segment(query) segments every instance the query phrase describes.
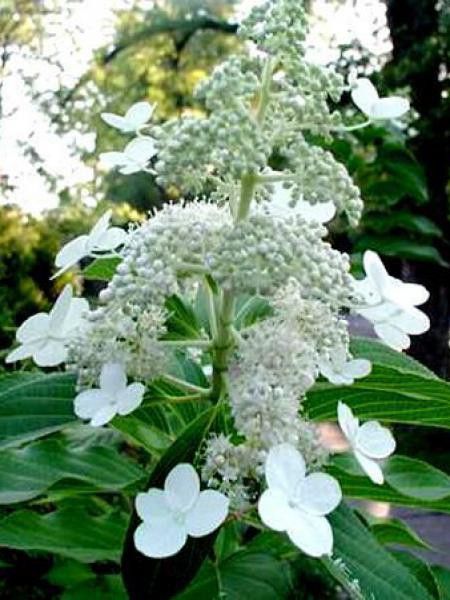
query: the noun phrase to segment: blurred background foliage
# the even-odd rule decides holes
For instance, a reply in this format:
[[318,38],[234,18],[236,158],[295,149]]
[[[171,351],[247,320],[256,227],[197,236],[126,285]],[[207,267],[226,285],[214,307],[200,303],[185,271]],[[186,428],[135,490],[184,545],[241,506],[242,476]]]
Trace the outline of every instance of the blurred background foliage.
[[[93,149],[78,148],[84,162],[94,170],[93,181],[68,188],[60,193],[60,207],[36,219],[23,215],[17,207],[0,206],[0,273],[1,323],[0,346],[4,348],[12,339],[14,326],[36,310],[46,308],[57,292],[54,284],[48,281],[53,255],[61,242],[86,229],[101,209],[88,209],[86,204],[127,205],[142,213],[177,195],[175,190],[160,189],[150,175],[141,173],[126,177],[114,172],[96,172],[98,152],[124,146],[123,137],[98,118],[103,110],[122,113],[134,102],[146,98],[157,105],[155,118],[160,121],[183,113],[203,110],[193,99],[194,86],[227,54],[240,51],[235,24],[231,17],[235,2],[223,0],[159,0],[150,9],[137,0],[118,12],[113,45],[97,49],[91,64],[74,85],[43,93],[34,89],[32,80],[25,82],[35,103],[48,115],[55,130],[62,135],[73,131],[83,134],[97,132]],[[392,50],[386,57],[375,57],[360,45],[341,45],[338,65],[343,73],[369,74],[382,93],[408,93],[414,107],[408,124],[402,128],[395,125],[375,126],[339,136],[329,148],[344,162],[360,187],[367,206],[359,229],[347,233],[342,222],[335,222],[332,233],[335,244],[354,255],[356,266],[364,249],[371,247],[384,256],[394,274],[426,284],[432,294],[427,310],[432,320],[431,331],[414,344],[411,352],[442,376],[449,375],[450,361],[448,334],[450,319],[450,265],[449,175],[450,153],[449,126],[450,107],[449,96],[450,8],[448,2],[429,0],[386,0],[387,18]],[[10,55],[20,49],[29,60],[38,54],[47,33],[41,24],[48,13],[62,11],[60,0],[45,2],[19,0],[3,2],[0,9],[0,68],[6,69]],[[26,149],[31,160],[45,173],[44,161],[30,144]],[[341,106],[351,121],[354,112],[347,96]],[[6,198],[9,182],[0,173],[0,185]],[[47,58],[64,69],[56,54]],[[2,115],[2,93],[0,77],[0,132]]]

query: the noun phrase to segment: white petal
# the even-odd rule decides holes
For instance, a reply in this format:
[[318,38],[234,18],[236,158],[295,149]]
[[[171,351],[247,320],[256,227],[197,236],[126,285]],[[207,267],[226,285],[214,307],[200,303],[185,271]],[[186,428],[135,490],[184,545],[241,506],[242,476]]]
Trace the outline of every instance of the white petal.
[[98,241],[108,229],[110,222],[112,214],[112,210],[110,209],[103,214],[98,220],[92,228],[89,234],[88,239],[88,245],[90,248],[95,247]]
[[394,452],[396,444],[395,440],[390,430],[384,427],[378,421],[368,421],[361,426],[358,431],[355,442],[355,447],[370,458],[379,459],[385,458]]
[[126,158],[125,162],[122,164],[124,165],[119,168],[119,173],[126,175],[132,174],[140,171],[143,167],[142,165],[138,163],[133,160]]
[[75,397],[74,404],[74,411],[77,416],[82,419],[90,419],[101,409],[105,406],[109,405],[111,400],[110,396],[101,390],[97,389],[92,389],[81,392]]
[[22,343],[29,343],[37,340],[44,339],[49,335],[50,317],[45,313],[38,313],[28,318],[17,330],[16,335],[17,340]]
[[36,364],[41,367],[51,367],[56,366],[66,361],[68,352],[67,349],[62,341],[54,340],[49,340],[38,350],[33,353],[33,359]]
[[320,371],[323,376],[331,383],[335,385],[349,385],[353,383],[353,378],[346,376],[346,374],[342,372],[338,372],[333,365],[330,360],[321,360],[318,365]]
[[310,515],[301,511],[295,511],[295,519],[291,521],[287,531],[288,536],[295,546],[296,546],[306,554],[313,557],[320,557],[326,555],[331,555],[333,546],[333,535],[331,527],[329,523],[325,517],[321,516]]
[[64,322],[69,312],[73,296],[72,285],[66,285],[56,301],[49,314],[50,320],[49,325],[52,335],[56,335],[60,334],[64,324]]
[[310,473],[300,485],[298,491],[298,500],[305,511],[311,514],[322,516],[332,512],[339,504],[342,498],[342,494],[340,486],[337,480],[328,474],[322,473]]
[[165,523],[172,518],[172,513],[166,502],[164,491],[156,488],[151,488],[145,493],[139,493],[136,498],[135,503],[137,513],[142,520],[149,524]]
[[122,393],[125,391],[127,383],[127,377],[123,365],[119,363],[108,363],[103,365],[100,376],[100,388],[110,394]]
[[83,323],[83,318],[89,311],[89,305],[87,300],[83,298],[72,298],[68,313],[61,330],[61,336],[69,339],[74,332],[78,333]]
[[345,368],[345,374],[353,378],[362,378],[367,376],[371,373],[372,366],[370,361],[366,359],[352,359],[346,363]]
[[365,78],[361,78],[356,80],[355,87],[352,89],[351,94],[352,100],[359,109],[368,116],[372,116],[372,109],[374,105],[379,99],[378,92],[369,79]]
[[349,441],[353,443],[358,431],[359,423],[359,419],[353,415],[352,410],[346,404],[339,400],[337,409],[338,421],[339,425],[344,434]]
[[[291,216],[300,215],[305,221],[324,223],[330,221],[334,216],[336,212],[336,208],[333,202],[311,204],[305,200],[299,199],[293,205],[291,190],[284,188],[282,183],[274,183],[274,192],[269,202],[264,202],[261,206],[261,210],[265,213],[277,218],[285,219]],[[272,172],[275,176],[278,172]]]
[[99,411],[95,413],[90,423],[91,426],[96,427],[102,426],[111,421],[115,417],[117,413],[116,408],[113,404],[108,404],[100,409]]
[[379,323],[374,325],[374,330],[378,337],[384,341],[387,345],[396,350],[399,351],[409,348],[410,344],[410,340],[409,336],[394,326],[390,324],[383,323]]
[[140,552],[149,557],[154,558],[165,558],[177,554],[185,544],[188,536],[183,528],[172,520],[167,522],[156,525],[154,524],[150,525],[145,522],[138,526],[134,534],[134,540],[135,546]]
[[411,307],[402,311],[392,319],[392,323],[399,329],[405,333],[415,335],[423,333],[429,329],[430,325],[430,321],[427,315],[415,307]]
[[201,492],[197,500],[186,516],[185,528],[188,534],[193,537],[201,537],[207,535],[219,527],[225,520],[228,514],[229,504],[228,498],[223,494],[214,490],[206,490]]
[[109,151],[111,152],[106,152],[100,153],[99,158],[102,165],[107,168],[115,168],[125,164],[127,160],[123,152],[113,151]]
[[120,228],[116,227],[112,227],[105,232],[97,241],[95,246],[92,248],[93,250],[102,251],[112,250],[123,244],[127,241],[128,236],[127,232]]
[[380,485],[384,483],[384,478],[382,470],[378,462],[372,459],[367,457],[363,454],[355,449],[354,454],[358,462],[363,470],[369,477],[373,482]]
[[34,351],[33,345],[25,345],[25,344],[16,348],[9,353],[5,358],[5,362],[9,364],[10,363],[25,359],[31,357]]
[[63,269],[59,271],[59,275],[65,270],[76,264],[83,258],[88,255],[88,250],[87,246],[88,236],[82,235],[72,240],[62,247],[56,256],[55,262],[56,266]]
[[126,387],[125,391],[120,394],[118,406],[118,414],[122,415],[126,415],[132,412],[139,407],[143,400],[144,395],[146,387],[141,383],[133,383]]
[[155,155],[156,151],[155,143],[152,138],[144,137],[146,138],[136,138],[129,143],[126,147],[124,151],[127,157],[139,164],[146,163],[151,158]]
[[293,494],[298,484],[305,476],[306,471],[305,462],[301,454],[294,447],[289,444],[281,444],[270,448],[265,465],[265,474],[267,483],[269,488],[279,489],[285,493],[288,498]]
[[371,114],[372,119],[395,119],[401,117],[409,110],[410,106],[409,101],[405,98],[394,96],[389,97],[385,97],[378,100],[373,106]]
[[259,515],[263,523],[270,528],[276,531],[286,531],[293,518],[292,509],[289,505],[287,496],[280,489],[274,488],[269,488],[263,492],[258,501],[258,509]]
[[173,510],[177,510],[185,512],[189,511],[197,500],[200,492],[200,483],[198,475],[192,465],[185,463],[181,463],[172,469],[168,475],[165,481],[164,489],[167,501]]
[[105,112],[100,115],[103,121],[109,125],[123,132],[128,132],[133,131],[133,128],[130,129],[130,125],[127,120],[127,119],[122,116],[113,113],[109,113]]
[[378,254],[369,250],[364,253],[363,260],[364,268],[367,275],[382,295],[384,290],[389,284],[390,277],[387,272]]
[[430,296],[429,292],[423,285],[411,283],[406,283],[400,280],[391,277],[391,284],[394,291],[395,289],[395,294],[397,303],[407,307],[420,305],[426,302]]
[[153,111],[153,106],[149,103],[145,101],[141,101],[134,104],[129,108],[125,115],[125,119],[133,128],[135,130],[147,123],[152,115]]

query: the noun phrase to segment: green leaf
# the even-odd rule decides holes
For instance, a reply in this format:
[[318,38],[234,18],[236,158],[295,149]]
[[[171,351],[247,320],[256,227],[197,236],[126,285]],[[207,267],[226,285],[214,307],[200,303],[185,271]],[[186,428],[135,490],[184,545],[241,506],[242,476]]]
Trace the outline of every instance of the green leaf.
[[128,598],[119,575],[100,575],[88,581],[84,582],[65,591],[59,600],[86,600],[90,598],[93,600],[126,600]]
[[388,460],[384,468],[385,479],[391,487],[405,495],[424,500],[439,500],[450,497],[450,477],[438,469],[422,461],[401,456],[396,455]]
[[61,429],[77,419],[73,411],[73,400],[76,394],[75,389],[75,379],[73,375],[64,373],[57,373],[48,375],[40,373],[15,373],[0,378],[0,449],[6,448],[48,435]]
[[371,517],[369,520],[372,532],[380,543],[384,545],[392,544],[425,549],[430,549],[430,545],[426,542],[411,528],[405,523],[399,519],[382,519]]
[[394,366],[392,368],[374,364],[372,372],[368,377],[357,381],[352,386],[335,386],[325,383],[319,383],[308,393],[304,406],[310,418],[316,421],[336,419],[337,404],[339,400],[349,405],[361,419],[375,419],[383,421],[450,428],[450,385],[445,381],[417,374],[407,373]]
[[72,559],[63,559],[55,557],[54,563],[52,567],[45,577],[52,585],[65,588],[66,587],[71,587],[95,578],[95,574],[91,570],[88,565],[79,562]]
[[163,338],[170,340],[183,340],[187,339],[191,340],[201,338],[201,328],[193,308],[187,300],[177,295],[174,295],[166,300],[165,306],[169,315],[166,321],[167,333]]
[[56,554],[84,562],[92,562],[104,560],[118,561],[126,529],[126,518],[121,514],[116,512],[94,518],[81,509],[66,508],[43,515],[27,510],[17,511],[0,520],[0,546],[28,551],[37,550]]
[[437,582],[440,593],[441,600],[450,600],[450,570],[437,565],[430,567],[434,577]]
[[404,353],[393,350],[380,341],[375,339],[355,336],[352,336],[350,344],[350,348],[351,352],[355,358],[367,358],[375,365],[382,366],[395,369],[403,374],[421,375],[421,376],[433,379],[439,379],[433,372],[416,360]]
[[328,517],[333,528],[334,540],[334,557],[340,559],[348,570],[350,579],[358,581],[363,598],[369,598],[373,597],[380,600],[431,600],[432,598],[426,589],[412,573],[393,557],[376,539],[349,507],[343,504]]
[[237,329],[242,329],[251,326],[256,322],[267,317],[272,314],[273,310],[267,300],[258,296],[253,296],[243,295],[238,298],[236,305],[236,312],[234,324]]
[[228,600],[247,600],[251,598],[259,600],[284,600],[290,598],[293,590],[289,575],[288,565],[268,554],[242,550],[233,554],[218,564],[214,564],[209,561],[204,564],[198,575],[185,591],[176,596],[176,600],[192,600],[224,598]]
[[[126,417],[117,417],[112,421],[112,425],[136,443],[142,446],[154,456],[158,457],[170,446],[189,423],[210,406],[206,401],[192,401],[186,393],[170,383],[163,381],[155,381],[148,389],[141,407]],[[201,368],[192,361],[185,359],[176,362],[178,368],[177,375],[195,385],[205,386],[205,377]]]
[[417,557],[405,552],[395,551],[391,551],[391,553],[395,558],[399,562],[407,568],[411,573],[422,585],[428,592],[431,598],[438,600],[442,599],[437,582],[429,565],[428,565]]
[[[208,536],[196,539],[190,538],[181,551],[173,557],[161,560],[153,559],[146,557],[135,548],[133,538],[134,532],[141,521],[134,510],[129,526],[122,558],[122,571],[124,583],[131,598],[141,598],[154,597],[160,600],[168,600],[185,587],[195,575],[207,555],[211,550],[218,532],[214,532]],[[220,422],[221,410],[219,405],[215,405],[202,413],[189,425],[162,457],[153,470],[147,488],[154,487],[163,488],[165,479],[170,470],[181,462],[193,463],[197,454],[210,432],[219,430],[221,426]]]
[[2,467],[0,471],[0,504],[11,504],[32,499],[42,494],[57,483],[68,482],[78,481],[89,485],[88,489],[104,491],[115,491],[125,488],[143,477],[143,471],[129,460],[122,456],[114,448],[100,447],[95,447],[80,451],[69,448],[59,441],[49,439],[32,444],[23,449],[10,449],[0,453],[0,460]]
[[395,236],[397,237],[369,235],[362,235],[354,245],[353,251],[360,252],[371,249],[383,255],[428,262],[433,262],[444,267],[450,266],[444,259],[437,248],[431,245],[422,242]]
[[395,210],[394,212],[388,213],[377,211],[373,211],[366,213],[364,217],[366,228],[378,234],[382,235],[392,231],[405,230],[413,233],[431,237],[439,237],[443,235],[442,230],[432,221],[424,216],[405,211]]
[[111,257],[107,258],[97,258],[82,271],[83,276],[85,279],[106,281],[110,281],[113,277],[116,271],[117,266],[123,260],[119,257]]
[[352,460],[348,457],[335,456],[332,463],[327,468],[327,472],[339,480],[344,495],[349,498],[386,502],[396,505],[402,506],[424,508],[435,511],[450,513],[450,497],[432,501],[416,498],[411,496],[407,496],[396,490],[386,482],[382,485],[377,485],[371,482],[367,476],[361,474],[360,468],[356,465],[356,461]]

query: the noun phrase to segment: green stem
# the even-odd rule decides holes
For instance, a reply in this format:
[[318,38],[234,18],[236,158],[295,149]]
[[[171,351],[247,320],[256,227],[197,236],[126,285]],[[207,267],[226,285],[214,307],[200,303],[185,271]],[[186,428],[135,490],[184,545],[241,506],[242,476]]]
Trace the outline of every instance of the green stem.
[[201,339],[179,340],[170,340],[160,339],[159,342],[160,345],[170,347],[186,347],[201,348],[206,350],[211,348],[211,340],[207,339]]
[[[216,330],[213,340],[213,359],[212,398],[217,401],[225,392],[227,387],[226,378],[229,357],[235,344],[235,337],[233,331],[236,301],[233,291],[227,289],[222,295],[219,308],[216,312]],[[257,173],[249,172],[243,175],[241,179],[240,199],[235,218],[236,223],[245,220],[250,212],[250,207],[258,180]],[[265,65],[262,77],[261,89],[256,114],[256,121],[259,126],[263,124],[269,104],[272,79],[275,64],[270,58]]]
[[211,391],[209,388],[203,388],[190,383],[184,380],[179,379],[169,374],[164,374],[162,377],[164,380],[183,390],[197,394],[205,397],[209,395]]
[[265,65],[262,76],[262,82],[260,95],[256,113],[256,118],[257,122],[261,125],[265,118],[270,99],[270,95],[272,80],[272,76],[274,71],[275,65],[274,61],[272,59],[268,59]]

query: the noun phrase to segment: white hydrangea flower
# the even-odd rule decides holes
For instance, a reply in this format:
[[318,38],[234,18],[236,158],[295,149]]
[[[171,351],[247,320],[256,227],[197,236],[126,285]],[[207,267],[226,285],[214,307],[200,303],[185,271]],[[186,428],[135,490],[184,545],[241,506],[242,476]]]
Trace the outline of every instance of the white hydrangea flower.
[[396,96],[384,97],[380,98],[376,89],[368,78],[364,78],[357,79],[351,92],[351,96],[353,101],[360,110],[372,121],[398,118],[405,114],[409,109],[410,105],[408,100],[404,98]]
[[90,425],[97,427],[106,424],[116,415],[126,415],[134,411],[142,402],[145,391],[145,386],[141,383],[133,383],[127,386],[127,378],[123,364],[119,363],[108,363],[103,366],[100,376],[100,389],[85,390],[77,395],[74,401],[74,410],[76,415],[82,419],[90,419]]
[[128,235],[123,229],[116,227],[110,227],[110,221],[112,214],[112,210],[108,210],[97,222],[88,234],[79,236],[62,247],[56,257],[55,263],[59,270],[53,277],[57,277],[72,267],[85,257],[92,256],[97,252],[111,251],[126,242]]
[[377,421],[367,421],[363,425],[359,426],[359,419],[355,417],[352,411],[347,405],[340,401],[338,404],[338,420],[340,427],[350,444],[356,458],[361,467],[373,482],[377,484],[383,484],[384,478],[380,464],[380,460],[384,459],[391,455],[395,450],[396,444],[395,440],[391,432]]
[[108,168],[118,168],[120,173],[127,175],[135,173],[146,169],[149,161],[156,153],[156,148],[154,140],[149,137],[140,137],[134,139],[126,145],[125,149],[121,152],[115,151],[100,153],[100,159],[104,166]]
[[124,116],[106,112],[101,114],[102,121],[124,133],[136,132],[145,125],[146,125],[151,118],[154,111],[154,106],[145,101],[141,101],[134,104],[128,109]]
[[228,516],[229,500],[225,495],[215,490],[205,490],[200,492],[200,480],[192,465],[182,462],[172,469],[166,478],[163,491],[157,488],[151,488],[145,493],[138,494],[136,498],[136,509],[139,516],[143,521],[137,528],[134,535],[135,546],[142,553],[152,558],[163,558],[177,554],[186,543],[188,536],[198,538],[208,535],[220,526]]
[[265,466],[265,472],[268,489],[264,491],[259,500],[258,509],[261,520],[271,529],[286,532],[293,543],[306,554],[315,557],[331,555],[333,546],[333,535],[331,527],[325,516],[337,507],[343,497],[337,480],[326,474],[316,472],[306,476],[305,462],[302,455],[290,444],[280,444],[269,451]]
[[363,307],[356,307],[357,312],[374,324],[375,333],[389,346],[400,351],[409,347],[410,343],[409,335],[415,335],[423,333],[429,329],[430,323],[426,314],[415,307],[421,305],[429,299],[429,293],[424,286],[418,284],[406,283],[389,275],[386,270],[379,256],[374,251],[366,251],[363,258],[363,262],[366,275],[365,279],[353,282],[355,290],[367,305]]
[[[308,222],[312,222],[325,223],[333,219],[336,213],[336,207],[332,201],[313,204],[301,199],[294,202],[292,196],[291,190],[285,188],[282,183],[274,183],[274,192],[269,200],[255,206],[257,209],[276,218],[284,219],[298,215]],[[274,172],[270,174],[278,174]]]
[[41,367],[51,367],[56,366],[66,361],[68,353],[68,344],[74,335],[78,334],[83,322],[83,316],[90,310],[87,300],[80,298],[73,298],[72,285],[66,285],[48,314],[42,312],[28,318],[18,329],[16,333],[16,339],[22,344],[6,356],[6,362],[10,363],[32,357],[35,363]]
[[329,355],[320,359],[318,364],[321,374],[331,383],[335,385],[349,385],[353,384],[355,379],[366,377],[371,371],[371,364],[369,360],[365,359],[355,359],[347,360],[347,354],[344,348],[333,348],[333,352]]

